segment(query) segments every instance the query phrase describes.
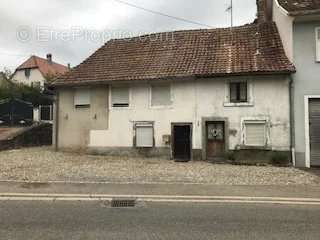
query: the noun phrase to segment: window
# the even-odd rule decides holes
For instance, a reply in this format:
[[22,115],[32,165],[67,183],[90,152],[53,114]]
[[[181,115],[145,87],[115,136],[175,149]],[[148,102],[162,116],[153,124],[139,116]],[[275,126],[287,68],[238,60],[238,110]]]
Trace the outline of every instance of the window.
[[140,123],[135,123],[135,146],[138,148],[152,148],[154,145],[154,130],[153,123],[149,122],[138,122]]
[[129,107],[129,88],[127,87],[112,87],[111,92],[111,101],[112,107],[116,107],[118,108],[125,107]]
[[316,61],[320,62],[320,27],[317,27],[316,30]]
[[41,83],[39,82],[32,82],[31,85],[33,88],[38,88],[39,89],[41,87]]
[[159,85],[152,85],[151,88],[151,106],[168,106],[172,104],[171,95],[171,88],[170,84],[161,84]]
[[31,74],[31,69],[25,69],[24,71],[26,79],[27,78],[29,78]]
[[230,85],[230,102],[232,103],[247,102],[248,100],[248,86],[247,82],[231,82]]
[[245,121],[244,124],[245,135],[244,138],[244,144],[247,146],[259,146],[261,147],[266,146],[267,142],[267,130],[266,121]]
[[75,107],[79,108],[84,107],[90,107],[90,100],[91,96],[90,89],[80,88],[79,89],[75,89],[74,99],[74,103]]

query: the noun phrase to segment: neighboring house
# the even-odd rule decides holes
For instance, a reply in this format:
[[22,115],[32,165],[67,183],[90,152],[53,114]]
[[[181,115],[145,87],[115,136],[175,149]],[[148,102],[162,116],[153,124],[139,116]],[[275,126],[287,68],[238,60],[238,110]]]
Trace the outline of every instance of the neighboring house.
[[54,142],[57,148],[63,150],[85,150],[98,153],[128,155],[166,156],[178,159],[219,159],[233,150],[235,155],[245,152],[248,159],[259,152],[267,155],[273,151],[290,153],[290,74],[296,70],[286,56],[275,24],[263,17],[254,23],[238,27],[230,28],[195,30],[153,34],[135,38],[111,40],[98,50],[90,57],[70,72],[58,78],[53,84],[57,92],[55,119]]
[[320,0],[275,0],[273,6],[273,19],[277,24],[288,58],[295,64],[297,71],[292,77],[294,82],[292,107],[294,113],[293,117],[294,121],[295,162],[296,166],[308,167],[313,166],[320,166]]
[[47,80],[51,79],[57,75],[66,73],[69,70],[68,67],[54,62],[52,60],[52,55],[48,54],[46,59],[35,56],[32,56],[17,68],[14,73],[11,79],[13,82],[20,83],[31,86],[43,88]]
[[7,79],[6,75],[2,72],[0,72],[0,88],[5,88],[9,86],[10,85],[10,81]]

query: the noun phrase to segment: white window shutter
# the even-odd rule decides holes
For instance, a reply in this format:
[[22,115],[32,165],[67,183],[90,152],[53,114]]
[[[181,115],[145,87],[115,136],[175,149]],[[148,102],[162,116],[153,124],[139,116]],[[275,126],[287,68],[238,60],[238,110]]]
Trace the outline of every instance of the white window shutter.
[[171,95],[171,88],[170,84],[161,84],[157,85],[153,85],[151,88],[151,105],[154,106],[168,106],[172,104]]
[[154,136],[153,125],[151,124],[136,124],[136,147],[153,147],[153,140]]
[[75,90],[74,99],[74,105],[77,106],[86,106],[90,105],[90,97],[91,99],[90,89],[77,89]]
[[112,99],[112,106],[122,105],[127,106],[129,106],[129,88],[127,87],[112,87],[111,97]]
[[250,146],[265,146],[266,144],[266,123],[264,122],[258,123],[260,122],[246,122],[245,125],[245,145]]

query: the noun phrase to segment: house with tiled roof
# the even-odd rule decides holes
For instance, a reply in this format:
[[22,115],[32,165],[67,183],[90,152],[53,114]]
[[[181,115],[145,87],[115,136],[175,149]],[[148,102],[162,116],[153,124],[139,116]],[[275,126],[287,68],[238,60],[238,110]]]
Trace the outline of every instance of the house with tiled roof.
[[54,62],[53,62],[51,54],[47,54],[47,58],[46,59],[36,56],[32,56],[20,65],[15,71],[11,79],[13,82],[18,83],[24,84],[30,86],[40,87],[43,88],[45,84],[48,80],[52,79],[57,76],[65,73],[69,70],[67,66]]
[[253,23],[238,27],[181,31],[160,33],[125,39],[115,39],[108,42],[71,71],[57,78],[52,84],[56,90],[54,143],[57,150],[83,150],[93,153],[100,153],[114,155],[128,155],[161,156],[178,160],[201,160],[219,161],[226,159],[267,160],[278,154],[289,159],[291,146],[290,135],[290,74],[296,71],[286,55],[276,25],[265,12],[265,5],[259,3],[258,19]]
[[293,83],[292,94],[292,98],[293,142],[293,150],[294,162],[296,166],[305,167],[320,166],[320,0],[273,0],[273,19],[276,23],[279,30],[286,53],[290,60],[296,67],[296,73],[292,75]]

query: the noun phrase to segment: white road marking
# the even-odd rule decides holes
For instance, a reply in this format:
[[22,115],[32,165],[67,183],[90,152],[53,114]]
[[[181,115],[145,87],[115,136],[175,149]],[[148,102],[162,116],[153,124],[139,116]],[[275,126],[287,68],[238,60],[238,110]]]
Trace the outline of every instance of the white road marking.
[[254,197],[232,196],[181,196],[159,195],[114,195],[92,194],[43,194],[21,193],[0,193],[0,201],[110,201],[113,199],[136,199],[139,203],[139,201],[146,202],[168,202],[175,203],[173,202],[196,203],[230,203],[273,204],[300,205],[320,205],[320,199],[316,198],[304,198],[262,197]]

